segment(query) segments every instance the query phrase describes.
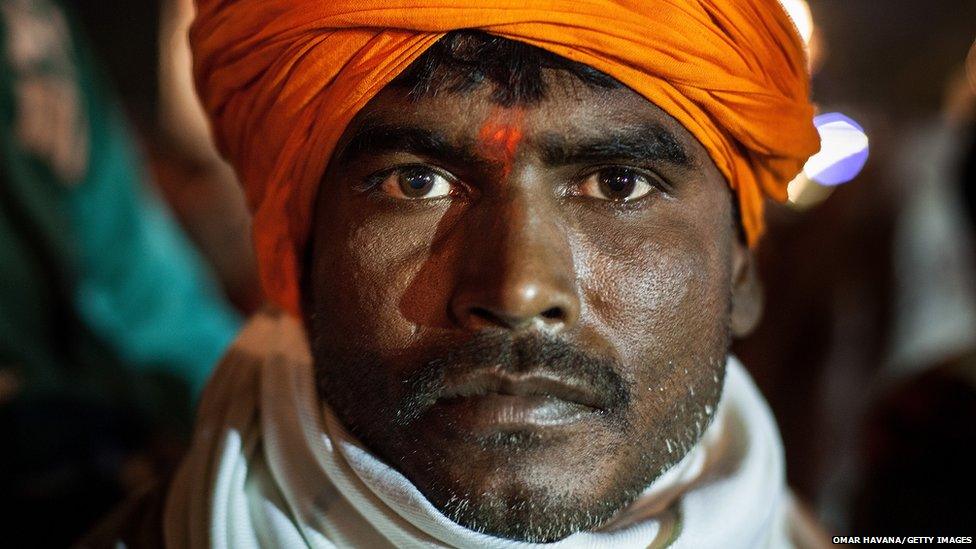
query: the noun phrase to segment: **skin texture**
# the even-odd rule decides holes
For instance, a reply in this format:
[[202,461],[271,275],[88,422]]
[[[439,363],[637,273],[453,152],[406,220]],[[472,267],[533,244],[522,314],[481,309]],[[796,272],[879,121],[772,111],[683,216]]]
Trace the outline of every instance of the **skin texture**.
[[[414,483],[440,510],[464,526],[515,540],[552,541],[606,522],[664,470],[681,459],[707,428],[720,396],[730,336],[752,329],[758,317],[759,294],[749,253],[737,236],[728,186],[700,144],[671,117],[629,89],[593,89],[558,74],[549,74],[548,97],[533,105],[504,108],[492,102],[489,85],[462,93],[438,93],[415,99],[392,87],[381,92],[348,127],[322,182],[310,252],[305,305],[321,395],[355,436]],[[559,426],[491,421],[482,400],[451,396],[451,383],[471,372],[485,370],[509,376],[540,372],[575,384],[590,396],[590,407],[560,407],[585,413]],[[640,183],[627,201],[605,192],[613,179]],[[436,196],[410,199],[402,189],[427,181]],[[426,130],[426,137],[401,136],[403,126]]]

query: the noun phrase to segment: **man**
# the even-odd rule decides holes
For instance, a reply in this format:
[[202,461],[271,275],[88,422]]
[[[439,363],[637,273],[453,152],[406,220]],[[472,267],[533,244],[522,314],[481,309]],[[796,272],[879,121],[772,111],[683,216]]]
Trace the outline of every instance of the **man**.
[[746,335],[759,319],[761,300],[749,249],[761,235],[763,198],[785,198],[785,185],[818,147],[801,40],[782,6],[770,0],[511,2],[245,0],[201,3],[192,36],[197,82],[221,151],[234,164],[254,210],[255,240],[266,294],[283,312],[266,312],[247,326],[204,393],[195,445],[168,492],[161,528],[168,546],[397,546],[516,547],[538,543],[568,546],[778,547],[792,544],[779,436],[767,408],[741,366],[727,355],[731,336]]

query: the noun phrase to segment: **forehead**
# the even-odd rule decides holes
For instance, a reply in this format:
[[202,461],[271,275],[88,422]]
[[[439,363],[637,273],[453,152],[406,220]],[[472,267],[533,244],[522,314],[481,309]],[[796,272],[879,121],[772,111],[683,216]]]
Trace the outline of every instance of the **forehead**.
[[686,152],[697,168],[715,170],[704,147],[676,120],[644,97],[625,87],[610,89],[590,87],[565,74],[544,71],[548,92],[541,101],[531,104],[516,104],[506,108],[492,100],[492,87],[487,84],[462,92],[442,90],[415,98],[408,97],[406,90],[388,86],[364,107],[347,128],[337,150],[360,128],[373,124],[418,127],[434,131],[448,139],[463,141],[477,139],[485,124],[517,125],[521,138],[521,146],[530,148],[543,143],[551,136],[568,142],[598,138],[616,133],[622,129],[654,125],[669,132]]

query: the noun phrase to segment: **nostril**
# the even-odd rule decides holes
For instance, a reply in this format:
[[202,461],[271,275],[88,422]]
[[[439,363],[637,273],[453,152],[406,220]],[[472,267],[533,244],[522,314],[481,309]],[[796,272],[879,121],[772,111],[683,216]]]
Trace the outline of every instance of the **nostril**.
[[556,307],[552,307],[542,312],[541,315],[543,317],[552,320],[565,320],[565,314],[562,308]]
[[533,318],[540,318],[550,321],[556,321],[563,322],[567,319],[566,311],[561,307],[552,307],[540,312],[535,315],[507,315],[498,313],[490,309],[482,307],[473,307],[468,310],[469,318],[474,319],[482,323],[486,323],[501,327],[514,328],[530,324]]
[[479,307],[474,307],[470,309],[470,315],[483,321],[486,321],[492,324],[503,325],[502,319],[498,317],[495,313],[485,308]]

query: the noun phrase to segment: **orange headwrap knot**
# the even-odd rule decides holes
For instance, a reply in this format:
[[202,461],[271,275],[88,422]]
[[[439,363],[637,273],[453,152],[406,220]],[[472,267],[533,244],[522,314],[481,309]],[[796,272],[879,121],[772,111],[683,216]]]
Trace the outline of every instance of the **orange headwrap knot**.
[[738,197],[744,230],[751,245],[763,232],[763,197],[786,200],[786,186],[819,147],[802,42],[791,20],[777,0],[463,0],[198,0],[198,17],[191,33],[197,84],[220,150],[235,167],[254,213],[253,228],[263,286],[269,298],[296,315],[300,312],[299,290],[300,270],[318,184],[336,144],[351,119],[376,94],[446,32],[461,29],[478,29],[536,46],[603,71],[638,92],[682,123],[703,145]]

